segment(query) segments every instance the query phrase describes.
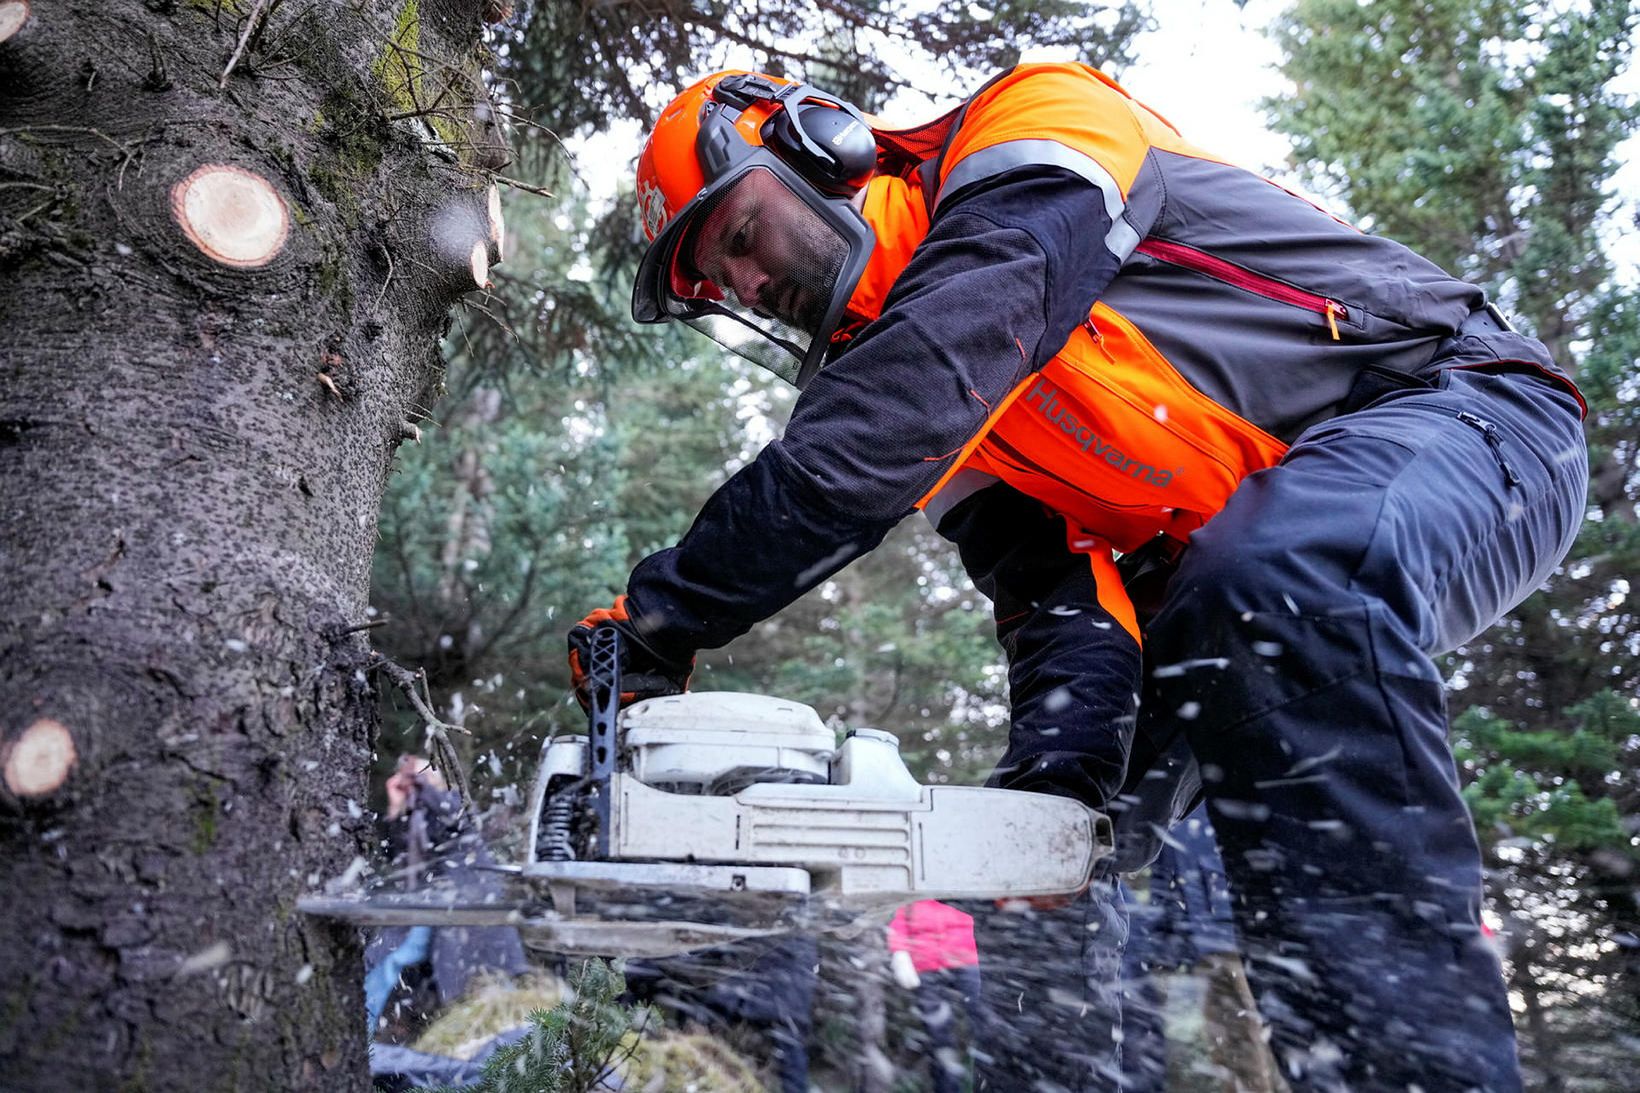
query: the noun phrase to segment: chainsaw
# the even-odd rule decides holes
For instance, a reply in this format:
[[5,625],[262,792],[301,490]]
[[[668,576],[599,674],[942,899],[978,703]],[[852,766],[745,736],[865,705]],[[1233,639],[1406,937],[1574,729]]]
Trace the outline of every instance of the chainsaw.
[[425,882],[410,892],[383,884],[361,889],[355,878],[297,902],[306,913],[372,926],[512,926],[531,947],[558,953],[616,956],[665,956],[757,937],[791,933],[851,934],[888,920],[898,906],[923,899],[1021,899],[1078,893],[1113,846],[1108,817],[1068,798],[1001,789],[919,784],[906,768],[893,734],[865,727],[849,731],[841,743],[811,707],[774,697],[728,692],[689,692],[620,706],[620,631],[604,626],[593,637],[588,673],[589,733],[554,736],[545,743],[530,796],[525,860],[486,867],[503,881],[476,894],[469,886]]

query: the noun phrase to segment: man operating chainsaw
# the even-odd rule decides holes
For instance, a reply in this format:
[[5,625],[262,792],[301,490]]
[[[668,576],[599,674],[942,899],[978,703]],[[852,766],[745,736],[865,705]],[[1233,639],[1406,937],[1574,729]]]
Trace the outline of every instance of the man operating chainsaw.
[[[1543,581],[1565,553],[1582,518],[1587,469],[1579,392],[1536,340],[1514,331],[1481,292],[1392,241],[1362,233],[1281,188],[1202,151],[1101,73],[1080,64],[1027,64],[998,76],[948,115],[915,129],[887,131],[819,88],[749,73],[717,73],[686,90],[663,113],[639,158],[637,194],[650,244],[637,274],[633,314],[642,323],[681,318],[747,355],[773,349],[801,393],[785,434],[716,491],[681,542],[640,562],[623,597],[571,632],[574,665],[599,620],[625,631],[628,686],[645,696],[685,688],[696,650],[721,646],[827,579],[918,508],[956,545],[977,586],[991,598],[1010,673],[1013,726],[995,782],[1119,811],[1174,735],[1187,737],[1222,845],[1252,981],[1295,1089],[1519,1089],[1513,1033],[1498,965],[1479,933],[1480,859],[1449,751],[1437,654],[1477,635]],[[1143,629],[1112,554],[1178,563]],[[1098,1082],[1091,1063],[1072,1079],[1049,1074],[1060,1085]]]

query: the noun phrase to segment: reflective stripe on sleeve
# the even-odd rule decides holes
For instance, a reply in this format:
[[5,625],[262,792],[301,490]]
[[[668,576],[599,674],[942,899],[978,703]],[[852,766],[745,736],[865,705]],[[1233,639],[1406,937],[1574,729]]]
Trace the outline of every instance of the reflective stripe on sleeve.
[[1105,239],[1106,248],[1120,260],[1125,260],[1140,243],[1140,235],[1122,219],[1125,208],[1124,197],[1113,176],[1096,159],[1056,141],[1041,139],[1022,139],[988,146],[963,158],[949,172],[934,202],[935,214],[946,193],[953,193],[974,182],[1021,167],[1043,165],[1063,168],[1079,176],[1100,190],[1112,226]]
[[999,482],[998,478],[985,472],[964,467],[953,476],[932,496],[923,504],[923,511],[933,527],[937,530],[944,517],[960,503],[979,491]]

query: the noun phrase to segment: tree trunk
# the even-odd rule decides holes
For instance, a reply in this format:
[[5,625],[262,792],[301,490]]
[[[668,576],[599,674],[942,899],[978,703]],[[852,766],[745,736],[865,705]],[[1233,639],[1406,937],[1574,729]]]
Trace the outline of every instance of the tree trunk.
[[0,605],[0,1045],[0,1086],[9,1089],[367,1089],[360,953],[355,934],[294,913],[295,898],[366,850],[371,820],[363,810],[375,719],[371,655],[362,632],[379,502],[394,453],[439,388],[437,346],[451,301],[483,279],[495,249],[482,168],[467,135],[478,85],[479,0],[286,0],[0,0]]

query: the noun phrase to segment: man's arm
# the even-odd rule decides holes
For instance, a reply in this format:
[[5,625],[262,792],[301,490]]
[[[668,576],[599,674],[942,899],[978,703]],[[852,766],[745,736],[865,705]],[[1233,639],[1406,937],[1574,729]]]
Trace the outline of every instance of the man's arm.
[[1107,545],[1088,537],[1043,504],[998,481],[970,494],[939,516],[938,532],[957,544],[963,563],[978,588],[993,600],[998,638],[1008,656],[1012,722],[1008,747],[990,781],[1005,788],[1055,793],[1101,807],[1120,789],[1133,732],[1140,672],[1140,650],[1132,614]]
[[648,557],[633,572],[628,589],[629,630],[660,661],[684,665],[697,649],[720,646],[770,616],[878,544],[936,483],[1010,390],[1061,348],[1120,265],[1102,243],[1112,226],[1103,192],[1078,175],[1053,167],[1027,167],[985,180],[942,203],[939,215],[890,294],[882,315],[804,390],[785,434],[715,492],[678,545]]

